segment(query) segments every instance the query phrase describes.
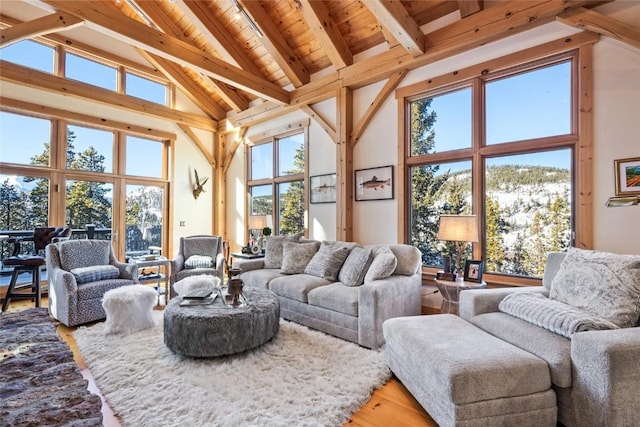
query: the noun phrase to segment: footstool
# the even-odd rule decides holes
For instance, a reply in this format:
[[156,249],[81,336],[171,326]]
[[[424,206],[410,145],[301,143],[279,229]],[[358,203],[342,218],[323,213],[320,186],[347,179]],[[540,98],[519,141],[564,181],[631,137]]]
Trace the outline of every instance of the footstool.
[[152,312],[158,296],[157,291],[153,288],[142,285],[128,285],[113,289],[104,293],[102,301],[102,305],[106,314],[106,321],[104,330],[105,334],[125,333],[130,333],[153,327],[154,323],[152,316]]
[[219,296],[212,305],[196,306],[180,306],[183,298],[179,296],[171,300],[164,311],[164,343],[172,352],[191,357],[216,357],[236,354],[259,346],[271,340],[279,332],[280,303],[276,294],[266,289],[249,287],[244,289],[244,295],[248,304],[240,307],[230,307],[224,304]]
[[522,427],[556,426],[557,411],[555,394],[551,387],[550,373],[546,362],[531,354],[493,336],[452,314],[392,318],[383,323],[383,333],[386,341],[385,354],[387,363],[397,377],[440,426],[477,426],[508,425]]

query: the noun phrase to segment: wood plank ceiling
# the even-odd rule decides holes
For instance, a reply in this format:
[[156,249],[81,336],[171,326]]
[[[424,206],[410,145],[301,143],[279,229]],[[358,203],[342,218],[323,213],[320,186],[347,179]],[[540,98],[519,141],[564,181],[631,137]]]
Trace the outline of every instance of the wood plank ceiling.
[[[41,4],[50,14],[22,22],[2,12],[2,46],[26,38],[36,36],[63,39],[65,34],[52,34],[81,25],[131,45],[154,69],[176,85],[213,120],[220,121],[226,118],[235,125],[247,126],[292,108],[302,108],[313,114],[308,105],[334,96],[341,87],[355,88],[386,79],[396,85],[409,70],[557,19],[566,24],[580,27],[586,20],[590,30],[638,43],[638,31],[587,9],[607,2],[570,0],[520,1],[501,1],[484,4],[482,0],[447,1],[443,0],[402,1],[386,0],[197,0],[114,0],[98,1],[30,0],[30,4]],[[358,61],[354,57],[375,47],[376,53]],[[83,45],[81,41],[66,40],[67,44]]]

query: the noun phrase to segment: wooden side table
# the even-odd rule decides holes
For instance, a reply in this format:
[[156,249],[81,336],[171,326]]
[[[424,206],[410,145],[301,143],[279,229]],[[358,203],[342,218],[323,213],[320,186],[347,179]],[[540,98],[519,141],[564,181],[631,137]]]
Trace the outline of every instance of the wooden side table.
[[459,296],[461,291],[466,290],[481,289],[486,288],[487,284],[484,281],[480,283],[460,280],[454,281],[449,281],[434,279],[440,293],[442,294],[443,300],[441,307],[441,313],[449,313],[458,315]]

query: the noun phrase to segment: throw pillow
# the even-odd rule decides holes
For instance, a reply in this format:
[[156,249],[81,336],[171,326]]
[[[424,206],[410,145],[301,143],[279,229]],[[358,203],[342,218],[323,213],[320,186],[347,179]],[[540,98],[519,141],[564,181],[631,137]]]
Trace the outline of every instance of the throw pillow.
[[265,249],[264,268],[274,269],[276,268],[281,269],[283,257],[283,245],[285,241],[298,243],[303,233],[299,233],[294,235],[287,235],[267,236],[265,243]]
[[373,259],[372,249],[359,246],[351,250],[339,273],[338,278],[344,285],[351,287],[363,285],[364,281],[365,275]]
[[616,254],[598,251],[570,248],[557,273],[552,282],[549,298],[559,301],[607,320],[622,328],[635,326],[640,316],[640,256]]
[[117,279],[120,275],[119,269],[112,265],[98,265],[96,266],[84,267],[72,269],[70,271],[75,277],[78,284],[88,283],[103,280]]
[[364,281],[365,284],[376,280],[384,279],[392,275],[396,268],[397,264],[397,260],[390,248],[386,246],[379,249],[378,250],[365,276]]
[[299,274],[304,273],[304,271],[309,262],[317,252],[317,245],[314,243],[301,243],[287,242],[285,241],[283,245],[283,257],[281,271],[282,274]]
[[213,267],[213,258],[209,256],[195,255],[191,255],[185,262],[185,268],[189,269],[196,268],[209,268]]
[[304,273],[329,280],[334,282],[338,280],[337,278],[339,271],[349,254],[349,248],[340,244],[335,244],[331,245],[326,242],[322,242],[321,247],[311,260],[304,270]]
[[401,275],[412,276],[418,272],[418,270],[422,265],[422,254],[417,248],[409,245],[401,244],[391,245],[389,247],[391,251],[395,256],[397,260],[397,265],[393,275]]

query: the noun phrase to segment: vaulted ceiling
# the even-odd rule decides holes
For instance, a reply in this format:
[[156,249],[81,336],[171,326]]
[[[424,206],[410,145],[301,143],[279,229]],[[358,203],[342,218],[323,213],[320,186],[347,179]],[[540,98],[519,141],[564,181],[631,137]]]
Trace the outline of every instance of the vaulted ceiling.
[[[72,31],[62,32],[81,26],[130,45],[156,70],[176,85],[213,120],[228,119],[233,122],[246,124],[268,115],[270,111],[298,108],[335,96],[336,90],[345,86],[356,88],[378,81],[396,78],[409,70],[555,20],[625,39],[632,44],[640,43],[637,30],[589,10],[607,1],[510,1],[484,2],[480,0],[445,1],[441,0],[402,1],[390,0],[154,0],[75,1],[53,0],[15,2],[3,0],[1,15],[3,45],[34,36],[55,37],[69,45],[81,46],[83,41],[71,39]],[[39,6],[40,15],[31,19],[19,19],[13,15],[16,2]]]

